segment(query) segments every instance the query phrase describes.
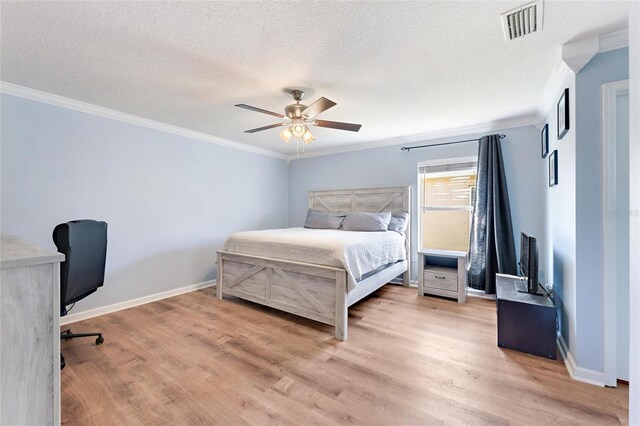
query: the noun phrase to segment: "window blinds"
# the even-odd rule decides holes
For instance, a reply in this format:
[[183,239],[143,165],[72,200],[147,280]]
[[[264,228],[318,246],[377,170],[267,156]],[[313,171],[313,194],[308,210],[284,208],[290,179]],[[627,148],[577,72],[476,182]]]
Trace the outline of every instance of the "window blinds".
[[422,188],[421,207],[423,211],[430,210],[450,210],[471,209],[475,195],[476,175],[475,175],[477,163],[474,161],[469,162],[453,163],[430,166],[420,166],[420,183]]

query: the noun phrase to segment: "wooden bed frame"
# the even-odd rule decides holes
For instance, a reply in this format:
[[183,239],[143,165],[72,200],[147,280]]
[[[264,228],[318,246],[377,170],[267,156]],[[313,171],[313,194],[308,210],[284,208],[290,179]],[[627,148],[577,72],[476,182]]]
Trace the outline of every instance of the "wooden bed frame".
[[[347,272],[343,269],[314,264],[221,251],[217,251],[217,298],[222,299],[224,294],[233,296],[334,326],[336,339],[347,340],[347,311],[350,306],[384,285],[394,278],[402,274],[404,286],[409,286],[410,256],[410,226],[405,233],[405,242],[407,259],[390,266],[358,282],[357,286],[351,292],[347,292]],[[336,212],[364,211],[369,212],[410,212],[410,186],[404,187],[325,191],[310,191],[308,197],[308,207],[319,211]]]

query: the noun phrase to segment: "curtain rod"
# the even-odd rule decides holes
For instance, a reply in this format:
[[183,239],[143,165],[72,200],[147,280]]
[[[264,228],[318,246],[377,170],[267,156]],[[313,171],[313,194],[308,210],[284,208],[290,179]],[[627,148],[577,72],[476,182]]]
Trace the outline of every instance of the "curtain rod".
[[[471,139],[463,140],[448,142],[433,144],[429,144],[416,146],[406,147],[405,146],[401,147],[402,152],[403,151],[409,151],[413,149],[417,149],[431,147],[461,143],[478,141],[482,138],[477,138],[475,139]],[[506,137],[506,135],[504,134],[499,134],[499,138],[502,139]]]

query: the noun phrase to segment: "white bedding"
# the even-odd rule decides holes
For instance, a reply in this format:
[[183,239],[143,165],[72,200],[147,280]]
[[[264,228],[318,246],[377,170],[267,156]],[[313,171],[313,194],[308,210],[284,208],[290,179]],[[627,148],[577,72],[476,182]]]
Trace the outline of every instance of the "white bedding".
[[224,244],[224,251],[328,266],[344,269],[348,272],[348,291],[352,290],[363,275],[385,265],[406,259],[405,240],[403,236],[394,231],[378,232],[359,232],[336,230],[296,228],[286,228],[234,233]]

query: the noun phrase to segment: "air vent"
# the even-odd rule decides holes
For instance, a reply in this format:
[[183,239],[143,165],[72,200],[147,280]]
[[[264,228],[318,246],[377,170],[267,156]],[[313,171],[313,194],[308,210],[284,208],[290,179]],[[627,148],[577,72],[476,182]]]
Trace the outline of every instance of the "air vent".
[[508,41],[523,37],[529,34],[542,30],[543,14],[543,1],[539,0],[524,5],[504,13],[501,16],[502,23],[505,41]]

